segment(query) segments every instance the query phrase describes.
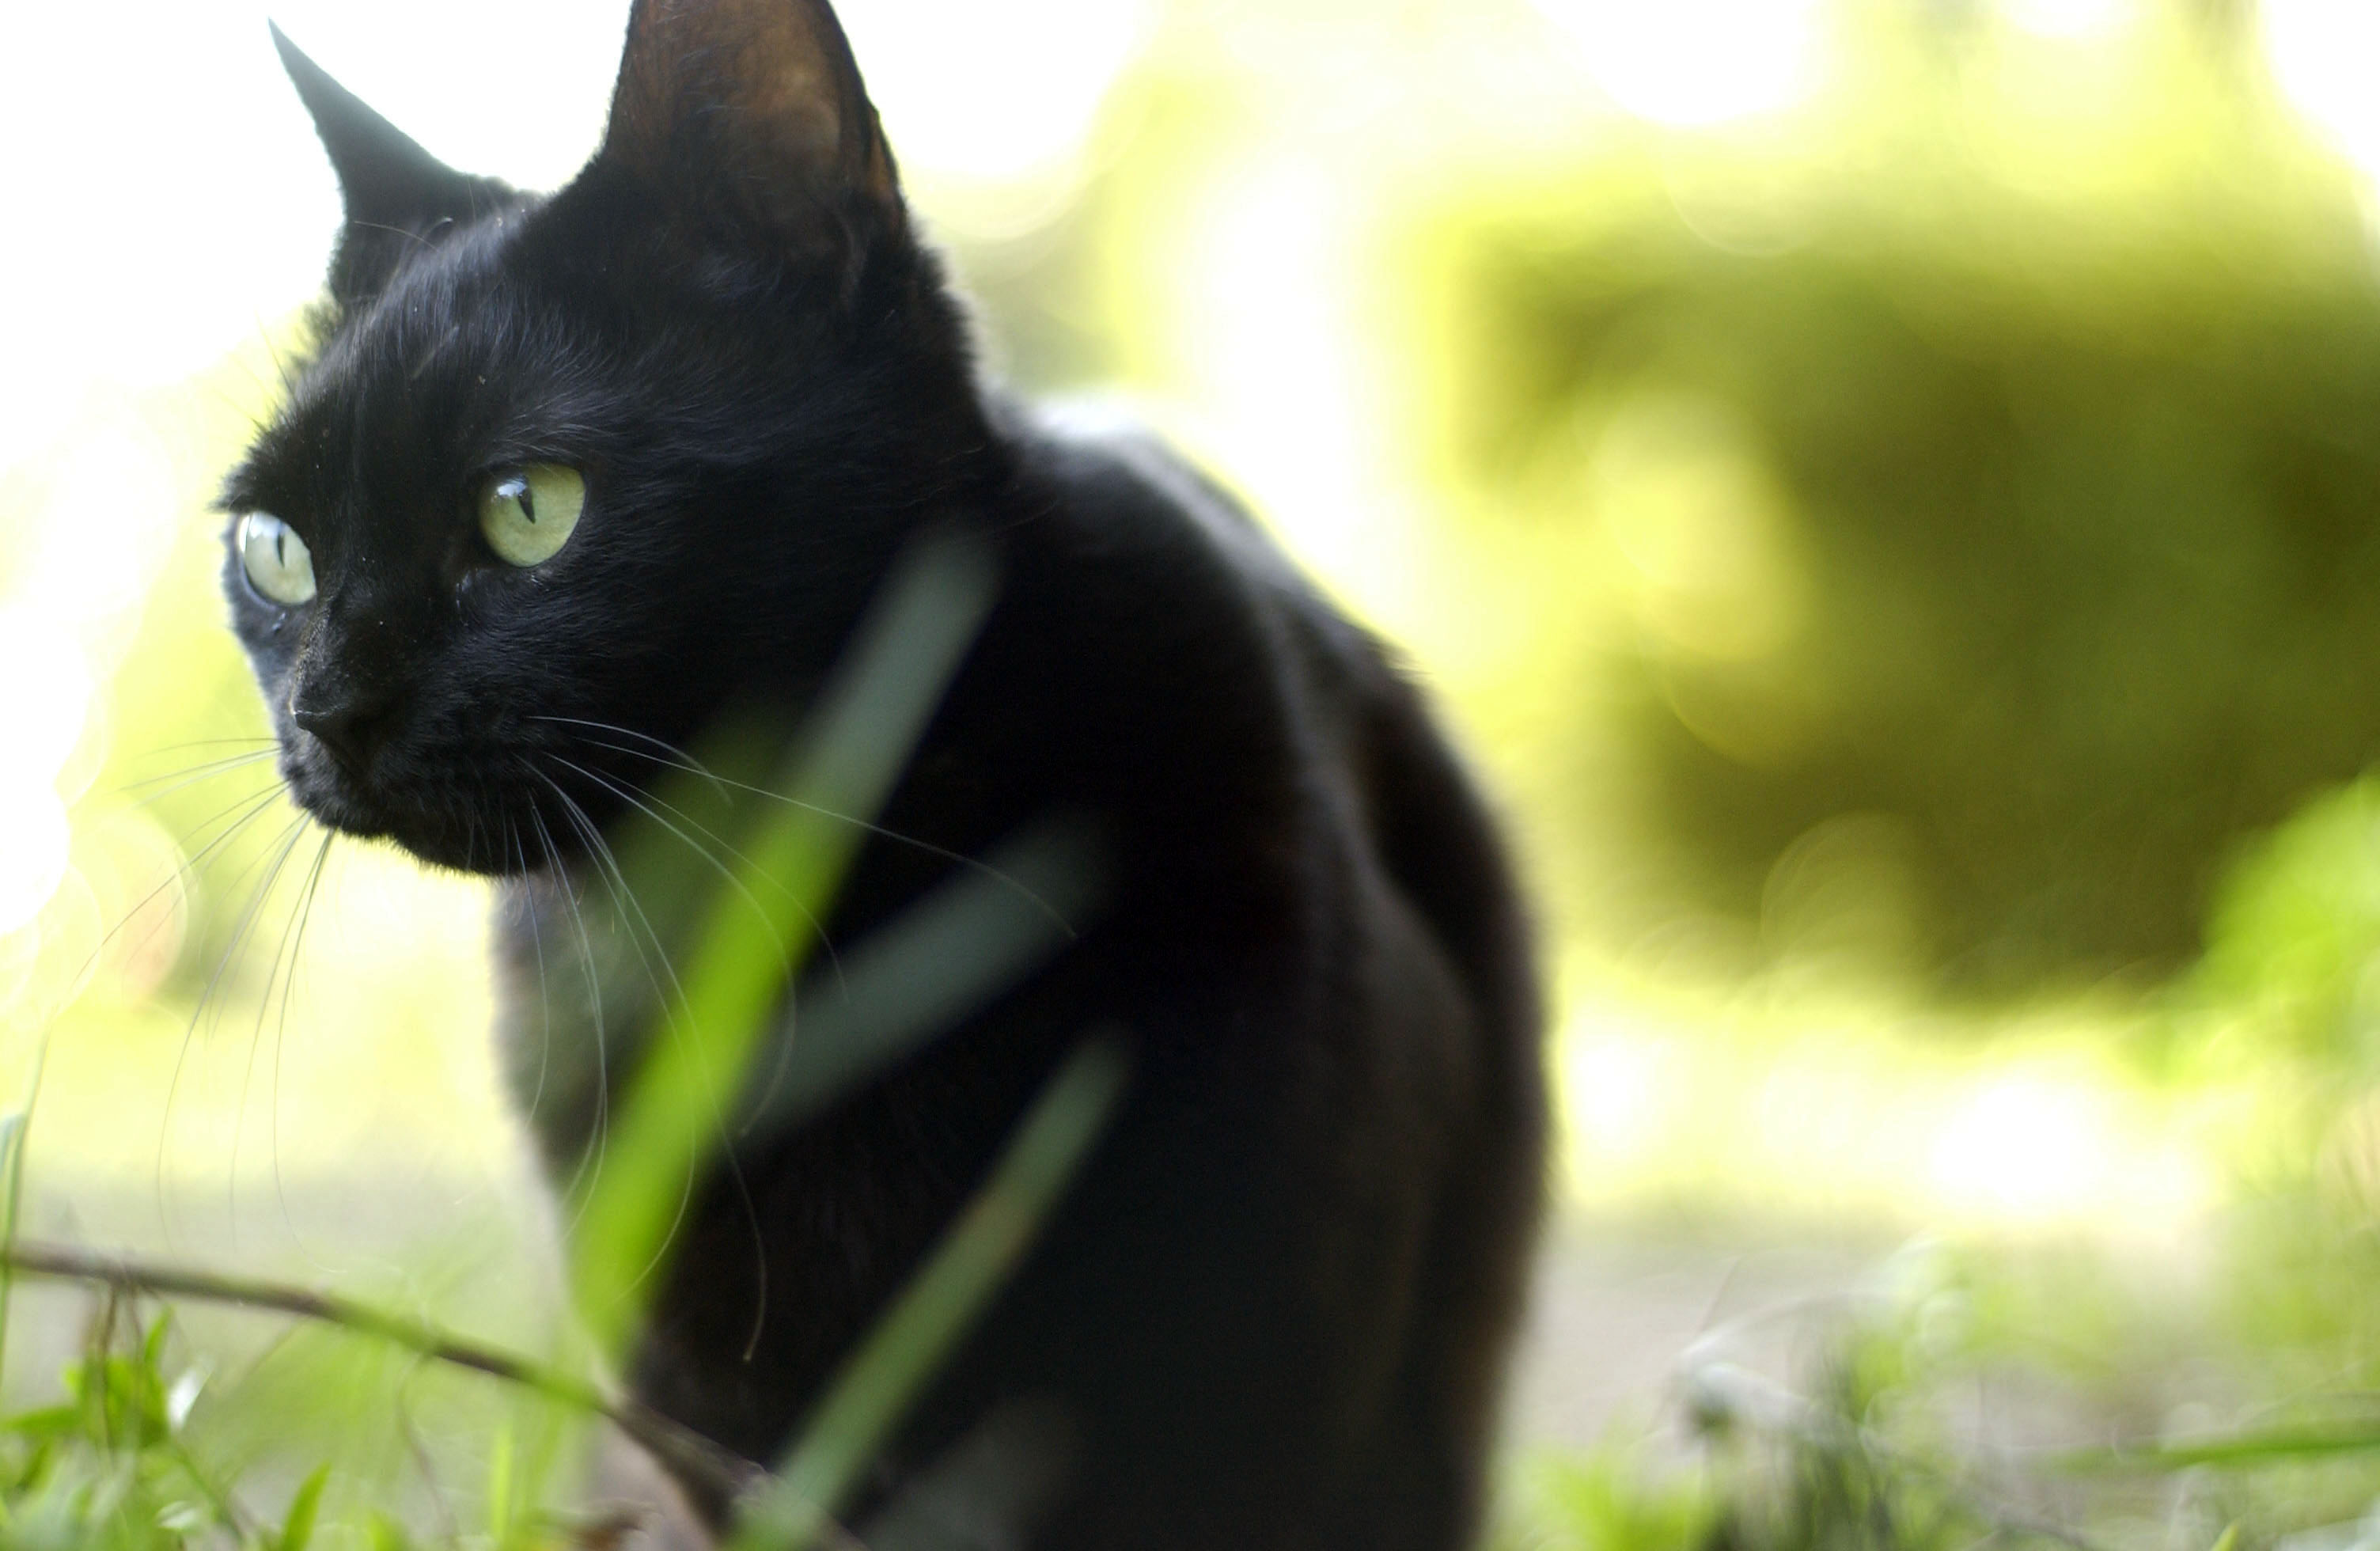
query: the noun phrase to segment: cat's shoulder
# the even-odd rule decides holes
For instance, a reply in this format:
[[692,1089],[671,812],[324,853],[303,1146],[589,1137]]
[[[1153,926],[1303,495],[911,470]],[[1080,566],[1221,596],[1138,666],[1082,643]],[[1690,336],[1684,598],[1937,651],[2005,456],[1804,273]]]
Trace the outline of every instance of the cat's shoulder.
[[1166,442],[1128,401],[1107,395],[1086,395],[1003,406],[1006,431],[1027,449],[1027,460],[1094,518],[1107,512],[1138,515],[1161,506],[1217,541],[1236,547],[1254,539],[1264,551],[1271,548],[1245,503]]
[[1330,602],[1237,494],[1163,438],[1128,402],[1111,397],[1065,398],[1006,409],[1006,430],[1024,448],[1032,476],[1057,492],[1073,522],[1087,532],[1175,552],[1195,551],[1208,556],[1245,599],[1312,653],[1358,673],[1385,664],[1383,645]]
[[1390,767],[1427,769],[1422,785],[1451,794],[1467,791],[1412,666],[1397,649],[1339,606],[1277,542],[1238,496],[1156,433],[1127,404],[1096,398],[1010,409],[1034,481],[1055,491],[1078,555],[1126,551],[1128,557],[1105,576],[1123,579],[1125,610],[1139,609],[1133,634],[1156,641],[1169,656],[1194,659],[1222,694],[1264,699],[1281,710],[1305,753],[1372,784]]

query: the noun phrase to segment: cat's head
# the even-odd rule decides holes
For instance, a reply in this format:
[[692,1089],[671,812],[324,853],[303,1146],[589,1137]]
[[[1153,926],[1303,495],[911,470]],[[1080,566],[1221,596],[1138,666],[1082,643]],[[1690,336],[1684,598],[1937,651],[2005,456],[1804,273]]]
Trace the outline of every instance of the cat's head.
[[500,873],[578,849],[572,803],[597,821],[656,772],[652,749],[687,742],[727,702],[798,698],[824,669],[886,559],[917,524],[953,515],[996,476],[960,321],[909,226],[892,159],[840,29],[823,0],[637,0],[604,143],[585,172],[549,199],[447,169],[274,34],[339,176],[346,210],[312,356],[227,484],[225,588],[280,738],[282,768],[299,804],[334,829],[395,840],[437,864]]

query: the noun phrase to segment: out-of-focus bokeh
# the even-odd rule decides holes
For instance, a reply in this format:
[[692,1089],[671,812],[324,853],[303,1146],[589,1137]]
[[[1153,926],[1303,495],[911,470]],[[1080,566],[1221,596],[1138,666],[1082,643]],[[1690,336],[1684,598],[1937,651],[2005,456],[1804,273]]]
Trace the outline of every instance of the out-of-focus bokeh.
[[[1674,1431],[1681,1373],[1807,1383],[1808,1309],[1869,1311],[1961,1373],[2022,1374],[2016,1420],[1966,1427],[2011,1448],[2198,1435],[2372,1381],[2372,1214],[2380,1174],[2380,15],[2348,0],[851,0],[841,8],[916,202],[980,306],[988,360],[1034,394],[1121,398],[1239,488],[1341,600],[1407,648],[1500,797],[1541,907],[1563,1117],[1560,1208],[1513,1413],[1517,1444],[1603,1449],[1564,1490],[1692,1521],[1707,1465]],[[482,888],[301,828],[272,797],[259,712],[218,604],[212,485],[272,397],[337,220],[334,186],[250,4],[191,2],[16,15],[0,68],[11,236],[0,262],[0,1093],[39,1091],[27,1212],[41,1231],[303,1271],[521,1335],[552,1257],[487,1050]],[[600,136],[624,5],[288,0],[275,18],[331,71],[450,163],[541,188],[565,181]],[[2352,1520],[2380,1491],[2351,1453],[2240,1521]]]

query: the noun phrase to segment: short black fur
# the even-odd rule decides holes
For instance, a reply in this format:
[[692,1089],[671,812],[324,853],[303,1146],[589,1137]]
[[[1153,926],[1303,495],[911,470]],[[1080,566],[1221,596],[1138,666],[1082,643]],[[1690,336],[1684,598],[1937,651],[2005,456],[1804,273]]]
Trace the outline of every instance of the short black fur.
[[[695,745],[722,713],[760,705],[798,717],[896,555],[923,531],[964,531],[997,558],[998,600],[881,820],[905,838],[864,847],[827,929],[855,941],[973,858],[1051,813],[1092,817],[1105,845],[1102,905],[1065,951],[932,1047],[801,1129],[751,1142],[684,1223],[633,1376],[651,1402],[751,1458],[773,1459],[837,1364],[957,1209],[1069,1041],[1094,1024],[1129,1030],[1135,1063],[1125,1104],[1021,1272],[906,1424],[879,1481],[879,1501],[1000,1415],[1068,1439],[1063,1482],[1008,1530],[1056,1547],[1457,1547],[1475,1533],[1488,1440],[1540,1201],[1537,1018],[1523,918],[1491,825],[1415,691],[1372,639],[1330,609],[1219,491],[1145,441],[1062,439],[982,386],[937,260],[912,236],[891,160],[839,30],[821,0],[638,0],[606,145],[577,182],[546,199],[448,171],[275,36],[339,174],[348,208],[314,357],[225,491],[225,510],[275,514],[310,547],[319,593],[296,609],[268,602],[231,552],[225,580],[301,804],[337,830],[392,837],[427,861],[504,878],[498,942],[516,1039],[594,1037],[544,1027],[561,895],[594,889],[593,862],[551,783],[567,760],[585,812],[609,825],[662,773],[648,748]],[[472,493],[492,471],[539,461],[583,471],[586,515],[560,553],[519,570],[496,559],[472,521]],[[584,1094],[567,1104],[522,1079],[552,1167],[567,1173],[592,1131]]]

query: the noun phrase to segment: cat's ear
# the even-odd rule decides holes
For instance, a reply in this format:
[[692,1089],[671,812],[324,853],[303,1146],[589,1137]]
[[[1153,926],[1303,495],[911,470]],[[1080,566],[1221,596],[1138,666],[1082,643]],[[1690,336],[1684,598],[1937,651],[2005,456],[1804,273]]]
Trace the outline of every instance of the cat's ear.
[[508,186],[450,169],[339,83],[289,40],[276,25],[269,23],[274,45],[322,139],[340,187],[346,221],[331,266],[329,288],[343,308],[382,290],[410,248],[435,242],[443,231],[494,210],[514,197]]
[[664,199],[714,234],[727,230],[785,252],[832,253],[850,261],[873,232],[898,232],[905,224],[894,164],[842,28],[825,0],[635,0],[606,136],[596,161]]

